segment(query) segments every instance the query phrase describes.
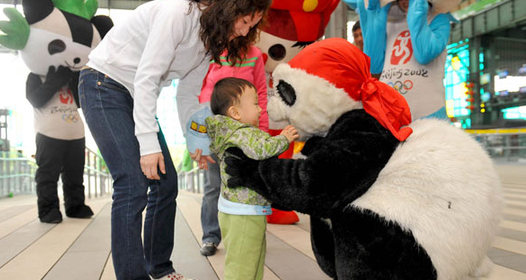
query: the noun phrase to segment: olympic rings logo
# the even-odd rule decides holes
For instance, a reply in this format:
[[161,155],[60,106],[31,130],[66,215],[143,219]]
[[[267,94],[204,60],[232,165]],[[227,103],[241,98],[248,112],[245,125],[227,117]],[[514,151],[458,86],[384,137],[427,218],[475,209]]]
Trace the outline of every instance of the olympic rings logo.
[[62,117],[62,119],[68,123],[77,123],[79,120],[79,116],[76,114],[63,114]]
[[393,83],[394,82],[388,82],[387,84],[392,87],[396,90],[401,94],[404,95],[408,93],[408,91],[412,89],[413,87],[413,83],[411,80],[407,80],[403,81],[398,80]]

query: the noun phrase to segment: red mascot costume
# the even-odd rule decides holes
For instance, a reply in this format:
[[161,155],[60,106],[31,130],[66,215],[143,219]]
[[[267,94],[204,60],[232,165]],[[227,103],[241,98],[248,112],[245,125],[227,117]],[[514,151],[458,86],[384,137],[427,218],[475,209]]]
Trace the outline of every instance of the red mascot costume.
[[[260,39],[255,45],[262,50],[265,63],[265,70],[267,74],[268,88],[268,96],[273,95],[272,78],[272,72],[279,63],[286,63],[296,55],[301,50],[306,46],[321,38],[330,19],[331,14],[339,3],[339,0],[274,0],[268,13],[267,20],[267,25],[262,31],[260,35]],[[273,213],[267,217],[267,222],[273,224],[292,224],[299,221],[297,214],[292,211],[285,211],[273,208]],[[291,158],[295,152],[301,150],[303,142],[297,142],[293,145],[290,145],[289,149],[279,156],[281,158]],[[286,124],[273,121],[269,118],[269,133],[272,135],[278,135]]]

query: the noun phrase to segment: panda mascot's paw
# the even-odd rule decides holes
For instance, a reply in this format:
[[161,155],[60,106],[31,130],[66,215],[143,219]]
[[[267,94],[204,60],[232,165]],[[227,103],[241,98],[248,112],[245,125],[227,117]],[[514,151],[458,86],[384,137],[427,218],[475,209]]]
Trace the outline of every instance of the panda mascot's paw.
[[66,209],[66,214],[68,217],[75,218],[79,218],[84,219],[89,218],[94,215],[92,209],[88,206],[84,204],[68,207]]
[[264,189],[264,185],[258,172],[259,161],[251,159],[244,154],[241,149],[234,147],[226,149],[226,155],[225,160],[226,166],[225,171],[231,175],[227,183],[228,188],[246,187],[255,191],[264,196],[268,195],[268,192]]
[[45,82],[51,85],[53,85],[57,88],[59,88],[67,83],[73,76],[73,71],[68,67],[67,67],[60,65],[55,70],[55,66],[50,66],[48,69],[48,73],[47,71]]

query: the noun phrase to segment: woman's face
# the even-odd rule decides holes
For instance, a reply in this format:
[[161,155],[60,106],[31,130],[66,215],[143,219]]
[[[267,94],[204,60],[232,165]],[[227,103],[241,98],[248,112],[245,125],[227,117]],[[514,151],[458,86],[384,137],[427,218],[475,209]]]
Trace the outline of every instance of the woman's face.
[[250,29],[257,25],[262,18],[263,14],[263,12],[257,12],[253,15],[247,15],[239,17],[234,23],[234,26],[232,31],[232,35],[230,36],[230,40],[240,36],[245,36],[249,33]]

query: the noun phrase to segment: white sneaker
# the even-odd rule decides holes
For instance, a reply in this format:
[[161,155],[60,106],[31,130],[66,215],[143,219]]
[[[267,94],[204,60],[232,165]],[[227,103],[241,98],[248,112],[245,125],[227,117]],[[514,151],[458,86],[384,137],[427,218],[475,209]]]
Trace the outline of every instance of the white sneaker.
[[181,274],[174,272],[173,272],[160,278],[157,279],[160,280],[191,280],[193,279],[187,278]]

